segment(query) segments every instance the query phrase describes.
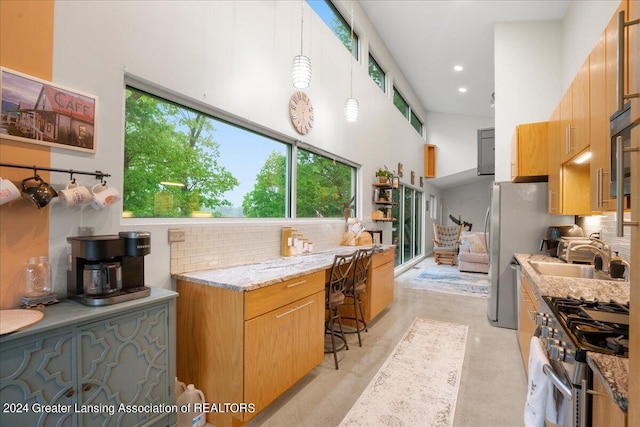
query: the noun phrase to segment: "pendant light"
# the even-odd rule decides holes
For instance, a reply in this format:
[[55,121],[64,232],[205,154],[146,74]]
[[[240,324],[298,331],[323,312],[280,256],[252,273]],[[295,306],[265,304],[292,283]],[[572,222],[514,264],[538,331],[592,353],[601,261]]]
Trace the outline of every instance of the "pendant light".
[[311,78],[311,74],[312,72],[310,59],[306,56],[303,55],[303,34],[304,12],[304,0],[301,0],[301,51],[300,55],[296,55],[293,60],[292,71],[292,80],[294,88],[305,89],[309,87]]
[[358,120],[359,112],[359,104],[357,100],[353,96],[353,71],[354,49],[354,35],[353,33],[354,21],[353,0],[351,3],[351,30],[350,34],[351,46],[351,52],[350,75],[350,98],[345,102],[344,112],[346,121],[351,122],[355,122]]

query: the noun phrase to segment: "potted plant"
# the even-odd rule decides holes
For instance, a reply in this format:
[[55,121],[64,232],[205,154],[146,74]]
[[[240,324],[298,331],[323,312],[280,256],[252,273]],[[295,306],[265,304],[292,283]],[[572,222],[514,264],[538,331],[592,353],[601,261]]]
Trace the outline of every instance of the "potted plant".
[[379,183],[383,184],[387,183],[390,178],[392,177],[392,173],[389,171],[385,169],[379,169],[376,173],[376,177],[378,178]]

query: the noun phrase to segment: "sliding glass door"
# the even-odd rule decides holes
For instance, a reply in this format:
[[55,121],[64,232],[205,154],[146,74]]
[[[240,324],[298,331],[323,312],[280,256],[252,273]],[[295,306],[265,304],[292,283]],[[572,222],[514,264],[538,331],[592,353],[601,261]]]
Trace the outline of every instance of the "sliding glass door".
[[397,266],[405,263],[421,255],[423,251],[422,246],[422,224],[423,220],[422,213],[423,212],[422,205],[423,195],[421,191],[402,185],[400,185],[398,191],[394,192],[394,198],[392,232],[393,242],[396,246],[396,254],[395,265]]

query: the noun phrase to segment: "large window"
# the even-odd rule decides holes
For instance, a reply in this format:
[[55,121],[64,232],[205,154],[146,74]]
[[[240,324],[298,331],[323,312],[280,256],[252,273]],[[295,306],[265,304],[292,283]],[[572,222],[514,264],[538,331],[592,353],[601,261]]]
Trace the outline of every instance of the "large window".
[[[123,217],[222,217],[285,218],[294,216],[307,217],[343,217],[345,205],[355,194],[356,166],[326,154],[313,153],[311,148],[305,150],[215,117],[200,110],[171,100],[128,86],[126,90],[124,179],[123,192]],[[297,158],[296,167],[292,167],[291,158]],[[295,195],[291,190],[295,181]]]
[[[341,42],[350,52],[352,51],[351,40],[351,26],[337,10],[329,0],[307,0],[307,2],[311,7],[327,25]],[[353,36],[354,40],[353,54],[356,60],[359,58],[358,45],[358,37],[354,30]]]
[[383,92],[386,92],[386,80],[385,82],[386,77],[384,72],[372,55],[369,55],[369,75],[376,84],[381,88]]

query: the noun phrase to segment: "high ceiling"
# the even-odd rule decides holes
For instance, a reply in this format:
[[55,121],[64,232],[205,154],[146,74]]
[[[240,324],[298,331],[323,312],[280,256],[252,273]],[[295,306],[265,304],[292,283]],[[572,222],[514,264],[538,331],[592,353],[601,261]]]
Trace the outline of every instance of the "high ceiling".
[[[501,22],[552,20],[563,19],[571,0],[476,0],[470,1],[448,0],[360,0],[360,3],[411,85],[428,111],[487,117],[494,117],[494,110],[490,107],[491,96],[494,91],[494,24]],[[465,69],[459,73],[453,70],[454,65],[462,65]],[[466,93],[459,93],[458,87],[468,88]]]

